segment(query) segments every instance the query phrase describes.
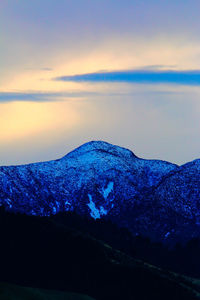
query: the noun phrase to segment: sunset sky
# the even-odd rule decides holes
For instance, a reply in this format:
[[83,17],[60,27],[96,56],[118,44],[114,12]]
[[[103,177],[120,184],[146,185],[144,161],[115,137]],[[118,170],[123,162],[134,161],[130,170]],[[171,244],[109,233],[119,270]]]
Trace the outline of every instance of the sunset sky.
[[61,157],[71,150],[85,142],[92,140],[102,140],[129,148],[137,155],[144,158],[156,158],[180,164],[200,157],[200,0],[170,0],[166,1],[150,0],[40,0],[0,0],[0,165],[19,164],[54,159]]

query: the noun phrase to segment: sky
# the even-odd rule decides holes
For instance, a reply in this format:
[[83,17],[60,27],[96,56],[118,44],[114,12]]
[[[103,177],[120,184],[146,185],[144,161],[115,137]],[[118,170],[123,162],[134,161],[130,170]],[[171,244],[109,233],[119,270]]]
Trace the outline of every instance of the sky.
[[200,20],[199,16],[200,6],[199,0],[170,0],[166,1],[150,0],[33,0],[0,0],[0,165],[22,164],[59,158],[78,146],[91,140],[102,140],[128,148],[138,156],[144,158],[165,160],[180,164],[200,157]]

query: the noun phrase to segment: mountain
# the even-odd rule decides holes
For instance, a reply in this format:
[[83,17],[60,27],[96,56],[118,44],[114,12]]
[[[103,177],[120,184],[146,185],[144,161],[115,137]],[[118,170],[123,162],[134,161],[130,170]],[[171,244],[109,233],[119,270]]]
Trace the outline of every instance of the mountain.
[[163,206],[166,208],[172,209],[178,214],[187,218],[191,220],[195,220],[196,225],[200,225],[200,159],[193,161],[184,165],[179,168],[179,170],[159,183],[155,190],[154,197],[158,199],[162,199]]
[[10,284],[4,283],[0,283],[0,299],[3,300],[25,300],[29,299],[40,300],[88,300],[94,300],[93,298],[83,295],[77,294],[58,291],[46,290],[34,288],[26,287]]
[[53,161],[17,166],[0,167],[0,203],[11,211],[35,215],[47,216],[62,211],[72,211],[96,219],[102,218],[111,220],[119,226],[128,228],[135,235],[146,235],[157,241],[163,241],[172,243],[178,240],[183,241],[200,236],[199,208],[200,204],[199,198],[200,192],[200,160],[195,161],[180,167],[166,161],[141,159],[129,150],[100,141],[94,141],[85,144],[60,159]]
[[[0,285],[0,299],[15,299],[60,299],[86,299],[83,295],[87,295],[97,300],[114,300],[118,299],[153,300],[191,300],[200,299],[200,286],[199,281],[186,277],[161,269],[137,259],[124,254],[105,243],[94,238],[88,234],[79,231],[70,227],[56,223],[53,216],[47,217],[30,216],[5,212],[1,208],[0,213],[0,235],[1,241],[0,254],[1,260],[0,277],[0,281],[5,283]],[[71,293],[79,294],[74,298],[72,297]],[[16,284],[25,288],[18,287],[9,284]],[[66,292],[68,293],[59,293],[54,290]],[[8,298],[8,293],[12,295]],[[5,284],[6,281],[9,285]]]

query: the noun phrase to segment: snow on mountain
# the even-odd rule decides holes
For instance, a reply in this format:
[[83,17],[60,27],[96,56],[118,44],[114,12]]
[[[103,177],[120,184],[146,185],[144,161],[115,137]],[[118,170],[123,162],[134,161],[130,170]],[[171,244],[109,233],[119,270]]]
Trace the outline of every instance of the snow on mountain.
[[154,197],[158,199],[162,199],[162,205],[166,208],[173,209],[176,213],[196,222],[197,225],[200,225],[200,160],[195,160],[180,167],[178,171],[167,178],[157,187],[155,192]]
[[[151,236],[155,234],[157,239],[166,238],[170,237],[172,232],[176,232],[176,230],[170,226],[166,226],[166,215],[164,215],[164,223],[157,220],[163,213],[163,208],[166,204],[169,216],[181,213],[176,207],[183,205],[182,209],[188,210],[184,213],[183,218],[191,218],[190,210],[194,207],[186,203],[192,194],[192,199],[199,194],[200,189],[199,185],[199,163],[196,163],[198,167],[190,167],[189,174],[187,165],[180,167],[174,164],[168,162],[157,160],[147,160],[139,158],[135,155],[130,150],[101,141],[92,141],[81,146],[60,159],[53,161],[17,166],[0,167],[0,203],[5,206],[8,210],[19,211],[27,214],[44,215],[54,214],[60,211],[75,211],[95,219],[102,218],[107,218],[118,224],[129,228],[134,234],[139,233],[145,234],[150,227]],[[176,193],[179,188],[179,195],[184,194],[185,200],[184,204],[179,200],[173,200],[175,196],[171,195],[168,202],[168,195],[172,189],[172,195]],[[178,189],[175,185],[184,182]],[[198,206],[198,198],[195,203],[196,207]],[[189,182],[191,187],[187,189]],[[192,190],[195,185],[195,192]]]

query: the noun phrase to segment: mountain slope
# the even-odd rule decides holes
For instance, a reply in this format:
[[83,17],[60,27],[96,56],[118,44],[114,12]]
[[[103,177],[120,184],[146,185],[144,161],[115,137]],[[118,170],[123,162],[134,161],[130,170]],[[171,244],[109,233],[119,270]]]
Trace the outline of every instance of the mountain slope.
[[2,258],[0,272],[0,281],[5,281],[25,286],[29,286],[43,288],[51,290],[59,290],[88,295],[97,300],[118,299],[134,300],[158,299],[169,300],[192,300],[199,299],[200,288],[198,283],[190,279],[163,270],[130,257],[114,249],[108,245],[89,236],[66,226],[61,226],[57,224],[50,218],[11,214],[1,211],[0,214],[0,232],[1,240],[0,255]]
[[0,283],[0,299],[3,300],[25,300],[29,299],[36,300],[84,300],[95,300],[92,298],[87,296],[71,293],[56,291],[47,290],[43,290],[35,288],[31,288],[14,285],[9,284],[5,283]]
[[180,167],[179,171],[165,179],[160,185],[156,188],[155,195],[158,199],[163,198],[163,205],[167,206],[171,208],[182,215],[186,216],[191,219],[195,219],[198,226],[200,223],[200,159],[186,164]]
[[[165,212],[169,212],[167,219],[169,216],[169,214],[173,215],[170,226],[168,226],[168,239],[173,238],[173,236],[182,234],[182,240],[196,237],[200,237],[200,160],[195,160],[180,167],[178,171],[163,180],[156,188],[153,194],[154,203],[156,203],[155,206],[159,204],[159,210],[160,216],[166,220]],[[178,229],[176,225],[178,221],[181,225]]]

